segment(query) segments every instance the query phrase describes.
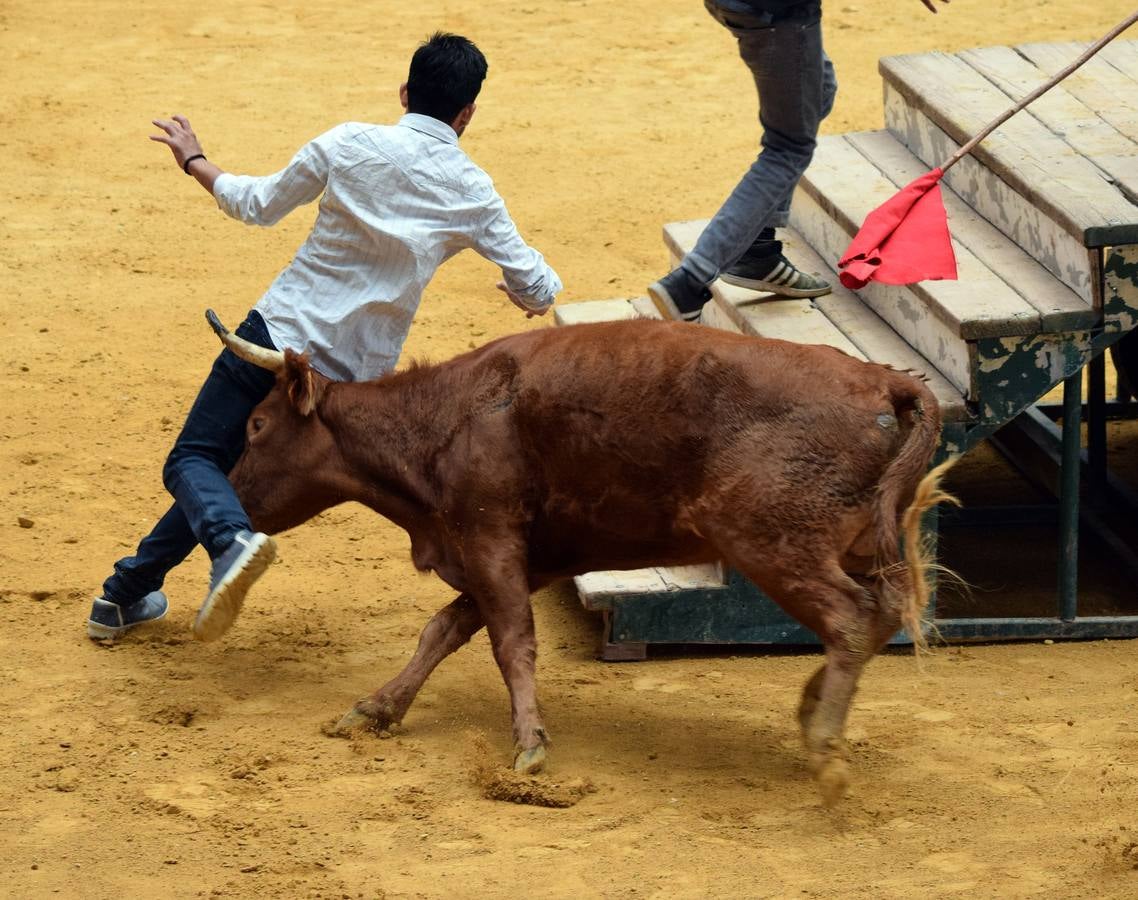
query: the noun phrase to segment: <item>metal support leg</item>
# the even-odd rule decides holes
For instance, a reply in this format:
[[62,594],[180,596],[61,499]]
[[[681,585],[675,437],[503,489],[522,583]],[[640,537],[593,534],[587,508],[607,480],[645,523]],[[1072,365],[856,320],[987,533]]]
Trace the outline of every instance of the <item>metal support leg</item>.
[[1062,447],[1060,482],[1060,531],[1061,551],[1059,567],[1059,617],[1064,621],[1072,621],[1077,617],[1079,497],[1081,442],[1081,412],[1082,370],[1064,380],[1063,397]]
[[1087,366],[1088,376],[1087,429],[1088,482],[1093,497],[1100,500],[1106,489],[1108,455],[1106,401],[1106,353],[1093,357]]

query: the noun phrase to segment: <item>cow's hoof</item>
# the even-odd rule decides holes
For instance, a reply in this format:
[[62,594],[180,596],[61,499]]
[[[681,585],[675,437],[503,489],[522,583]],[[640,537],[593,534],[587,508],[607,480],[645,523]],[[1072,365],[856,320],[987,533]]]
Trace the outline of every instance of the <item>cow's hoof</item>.
[[378,702],[371,698],[364,698],[358,702],[340,719],[335,728],[337,732],[346,734],[362,729],[379,732],[390,728],[395,722],[393,711],[389,703]]
[[339,721],[335,727],[335,731],[341,734],[345,734],[364,729],[371,729],[375,727],[375,720],[353,706]]
[[839,757],[832,756],[819,763],[814,771],[822,796],[823,803],[827,807],[834,807],[840,802],[847,792],[849,781],[849,767],[845,760]]
[[544,746],[540,744],[533,748],[521,751],[515,756],[513,769],[520,774],[533,774],[541,770],[544,765],[546,757],[546,751]]

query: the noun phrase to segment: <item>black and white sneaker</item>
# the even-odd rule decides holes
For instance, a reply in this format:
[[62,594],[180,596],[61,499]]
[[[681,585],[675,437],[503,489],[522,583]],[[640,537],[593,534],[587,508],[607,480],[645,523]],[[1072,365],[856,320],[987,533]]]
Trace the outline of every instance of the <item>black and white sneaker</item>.
[[768,293],[790,298],[808,298],[822,296],[831,292],[831,284],[823,279],[800,270],[782,255],[771,261],[769,257],[765,260],[755,260],[744,255],[741,259],[720,274],[720,278],[729,284],[763,293]]
[[275,559],[276,545],[272,538],[265,534],[240,531],[227,549],[212,562],[209,591],[200,609],[192,629],[195,637],[204,641],[216,640],[230,628],[240,612],[247,592]]
[[693,278],[682,268],[677,268],[648,287],[648,293],[654,304],[664,318],[679,321],[695,322],[699,320],[704,304],[711,299],[711,293],[708,287]]
[[168,600],[161,591],[155,591],[130,604],[120,605],[100,596],[95,598],[87,624],[88,636],[96,640],[114,640],[131,628],[144,623],[158,620],[164,617],[168,610]]

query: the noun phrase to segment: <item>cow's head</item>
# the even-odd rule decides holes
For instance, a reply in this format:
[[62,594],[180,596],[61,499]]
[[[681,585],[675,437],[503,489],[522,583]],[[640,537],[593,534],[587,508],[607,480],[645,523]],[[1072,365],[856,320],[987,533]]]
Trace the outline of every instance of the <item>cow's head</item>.
[[251,412],[246,424],[246,446],[229,477],[256,530],[274,533],[296,526],[329,507],[346,499],[341,461],[334,438],[319,410],[331,380],[310,368],[307,357],[291,350],[277,351],[260,347],[230,333],[210,310],[206,317],[224,344],[240,358],[276,373],[276,384],[263,401]]

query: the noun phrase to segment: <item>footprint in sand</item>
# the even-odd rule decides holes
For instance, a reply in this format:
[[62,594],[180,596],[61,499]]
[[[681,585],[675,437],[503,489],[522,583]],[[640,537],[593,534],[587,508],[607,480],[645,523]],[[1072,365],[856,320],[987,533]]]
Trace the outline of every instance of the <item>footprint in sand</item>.
[[685,689],[685,685],[665,681],[665,680],[649,676],[644,676],[633,679],[632,686],[635,691],[655,691],[668,694],[676,693]]
[[925,709],[913,714],[913,718],[921,721],[930,722],[944,722],[950,720],[955,717],[953,713],[945,710]]

